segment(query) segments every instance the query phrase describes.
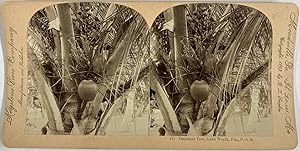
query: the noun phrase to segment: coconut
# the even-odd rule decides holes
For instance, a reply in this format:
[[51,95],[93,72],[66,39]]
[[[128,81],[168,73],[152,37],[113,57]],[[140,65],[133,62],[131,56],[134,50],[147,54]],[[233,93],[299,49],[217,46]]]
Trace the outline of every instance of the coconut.
[[97,93],[98,88],[96,83],[92,80],[82,80],[79,85],[78,88],[78,93],[80,98],[84,101],[92,101],[95,97]]
[[216,71],[217,64],[217,60],[215,56],[213,55],[208,55],[206,61],[204,62],[205,72],[209,73],[209,74],[214,72],[215,69]]
[[199,81],[200,80],[195,80],[192,84],[190,88],[190,93],[193,99],[197,101],[201,101],[200,102],[204,101],[208,98],[209,94],[209,86],[207,82],[203,80]]

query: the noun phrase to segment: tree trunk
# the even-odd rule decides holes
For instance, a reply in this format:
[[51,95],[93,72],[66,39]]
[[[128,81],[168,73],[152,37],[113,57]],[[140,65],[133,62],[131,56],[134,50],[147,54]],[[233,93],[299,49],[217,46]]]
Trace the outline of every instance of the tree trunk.
[[251,106],[249,118],[247,124],[248,130],[255,133],[256,131],[256,126],[255,128],[256,123],[260,120],[259,113],[258,109],[259,109],[260,96],[260,92],[258,88],[254,87],[253,87],[251,91]]
[[70,7],[69,4],[58,4],[57,7],[61,31],[62,52],[61,57],[62,55],[62,72],[64,87],[65,90],[70,91],[75,88],[75,84],[71,77],[69,75],[70,73],[69,68],[72,64],[72,56],[71,58],[72,53],[72,49],[75,49],[75,42],[73,25],[71,17]]
[[175,62],[176,79],[176,83],[181,92],[182,91],[185,89],[187,89],[187,85],[186,76],[182,76],[186,73],[184,69],[186,64],[184,61],[183,57],[184,55],[184,46],[188,46],[189,45],[188,41],[187,22],[186,17],[186,13],[185,6],[181,5],[183,6],[178,6],[173,8],[174,22],[174,32],[175,38],[174,42],[175,50],[174,48]]
[[[187,89],[188,91],[188,84],[185,68],[186,68],[186,64],[183,57],[184,55],[185,48],[189,48],[188,36],[187,23],[185,6],[184,5],[180,5],[173,8],[174,28],[174,34],[175,38],[174,43],[174,52],[173,52],[175,60],[174,59],[175,65],[175,70],[176,84],[181,94],[174,100],[172,101],[178,103],[178,116],[181,127],[183,133],[187,133],[189,128],[189,124],[187,120],[187,117],[192,117],[192,115],[194,107],[194,101],[190,98],[192,97],[186,97],[187,94],[189,96]],[[181,103],[181,100],[185,100],[183,101]]]
[[73,123],[70,115],[74,115],[74,117],[77,117],[77,112],[80,106],[81,101],[77,95],[73,95],[75,94],[77,90],[77,86],[76,86],[74,77],[70,76],[70,68],[73,64],[72,63],[72,53],[75,51],[72,49],[76,49],[74,33],[73,25],[71,15],[70,5],[68,4],[58,4],[57,6],[57,10],[60,24],[61,40],[61,48],[62,70],[61,74],[62,78],[62,86],[64,91],[66,91],[62,98],[63,106],[63,114],[64,120],[65,130],[67,133],[71,132],[72,126],[73,128]]
[[[55,47],[56,56],[58,59],[58,64],[60,65],[62,64],[61,59],[62,61],[61,51],[61,47],[60,34],[58,30],[56,29],[51,29],[52,34],[53,32],[53,36]],[[45,11],[47,15],[49,22],[51,22],[57,19],[57,14],[55,9],[54,6],[50,6],[45,8]]]

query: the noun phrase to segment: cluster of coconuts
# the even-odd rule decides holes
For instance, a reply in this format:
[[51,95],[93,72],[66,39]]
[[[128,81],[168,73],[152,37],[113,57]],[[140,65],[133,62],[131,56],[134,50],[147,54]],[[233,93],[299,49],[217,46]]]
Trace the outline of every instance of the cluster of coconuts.
[[82,100],[87,102],[92,101],[95,97],[97,93],[98,89],[97,84],[92,80],[82,80],[79,85],[78,88],[78,94],[79,96]]

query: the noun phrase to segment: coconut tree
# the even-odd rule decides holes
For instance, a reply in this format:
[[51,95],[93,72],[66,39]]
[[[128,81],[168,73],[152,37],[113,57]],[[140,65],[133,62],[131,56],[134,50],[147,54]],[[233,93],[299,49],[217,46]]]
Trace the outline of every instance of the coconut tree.
[[[156,61],[153,71],[155,84],[150,86],[157,92],[157,103],[162,112],[165,122],[164,129],[171,135],[225,135],[224,129],[228,120],[236,104],[243,101],[243,96],[250,91],[252,84],[263,75],[269,75],[268,71],[271,39],[271,29],[270,24],[265,16],[256,10],[250,8],[237,5],[223,4],[192,4],[178,6],[173,8],[174,38],[174,49],[168,45],[169,35],[164,28],[165,24],[169,24],[164,16],[171,16],[165,14],[158,17],[152,27],[153,40],[152,38],[153,47],[158,47],[153,55],[154,61]],[[264,86],[258,83],[259,87]],[[254,54],[259,52],[259,56]]]
[[[48,116],[48,122],[43,129],[47,129],[47,134],[78,134],[105,135],[105,129],[109,122],[111,114],[119,104],[125,101],[124,97],[131,91],[138,88],[137,83],[146,76],[148,71],[147,64],[147,44],[146,40],[147,36],[145,33],[147,29],[146,23],[141,16],[129,8],[114,4],[100,3],[68,3],[64,4],[59,4],[52,8],[57,14],[51,15],[52,10],[48,8],[38,11],[30,21],[28,36],[28,45],[30,52],[29,56],[31,71],[38,71],[31,73],[36,88],[37,86],[38,93],[43,97],[42,101]],[[54,35],[54,31],[59,33],[60,43]],[[103,109],[103,104],[107,104]],[[59,47],[61,51],[57,51]]]

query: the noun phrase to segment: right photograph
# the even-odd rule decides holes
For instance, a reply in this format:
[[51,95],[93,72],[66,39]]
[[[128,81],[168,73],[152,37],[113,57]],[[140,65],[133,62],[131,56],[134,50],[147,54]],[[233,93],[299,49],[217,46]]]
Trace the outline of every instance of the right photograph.
[[273,136],[271,88],[271,69],[272,29],[271,24],[267,17],[261,12],[253,8],[235,4],[209,3],[197,3],[177,6],[169,9],[160,14],[155,20],[150,30],[150,58],[153,63],[150,79],[150,110],[149,125],[150,135],[155,136],[269,136]]

